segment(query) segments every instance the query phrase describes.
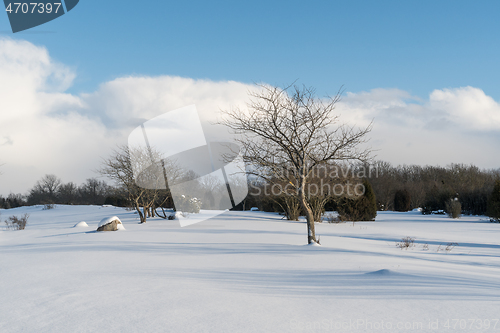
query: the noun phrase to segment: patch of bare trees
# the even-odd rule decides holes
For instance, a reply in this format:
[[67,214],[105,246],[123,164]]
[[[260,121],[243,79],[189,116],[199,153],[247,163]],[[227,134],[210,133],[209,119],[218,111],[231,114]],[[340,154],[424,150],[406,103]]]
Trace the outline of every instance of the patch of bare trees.
[[[63,183],[61,179],[51,173],[42,177],[34,186],[26,197],[26,203],[30,205],[41,204],[95,204],[99,205],[105,203],[106,198],[114,193],[114,189],[101,180],[94,178],[89,178],[84,183],[79,186],[72,182],[67,183]],[[17,195],[16,198],[22,198],[22,195]]]

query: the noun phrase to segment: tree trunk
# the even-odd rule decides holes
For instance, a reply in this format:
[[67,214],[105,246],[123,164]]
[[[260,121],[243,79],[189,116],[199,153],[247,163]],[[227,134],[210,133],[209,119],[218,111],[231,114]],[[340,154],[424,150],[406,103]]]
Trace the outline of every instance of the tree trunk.
[[136,199],[135,202],[135,207],[137,212],[138,212],[140,219],[140,223],[145,223],[146,221],[146,216],[142,213],[139,205]]
[[303,180],[302,185],[299,189],[299,198],[301,205],[302,208],[306,215],[308,232],[308,244],[314,243],[318,243],[315,237],[315,230],[314,219],[312,211],[307,202],[304,190],[305,186],[305,180],[304,182]]
[[140,223],[145,223],[146,221],[146,219],[141,210],[140,207],[136,207],[136,209],[139,215],[140,219]]

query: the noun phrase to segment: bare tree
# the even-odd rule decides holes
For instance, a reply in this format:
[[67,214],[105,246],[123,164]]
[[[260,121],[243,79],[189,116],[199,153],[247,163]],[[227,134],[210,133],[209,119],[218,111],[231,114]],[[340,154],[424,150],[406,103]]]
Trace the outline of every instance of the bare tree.
[[363,161],[368,159],[370,151],[366,149],[360,149],[360,145],[366,141],[365,136],[371,129],[371,124],[362,130],[339,123],[339,116],[334,114],[335,107],[340,98],[340,91],[334,96],[326,100],[316,97],[314,89],[305,87],[300,88],[296,86],[283,88],[261,85],[260,92],[250,94],[251,101],[246,112],[237,108],[227,111],[223,111],[224,117],[220,123],[228,127],[241,136],[237,139],[244,151],[244,159],[251,167],[250,173],[270,181],[274,179],[288,185],[281,190],[286,194],[297,196],[307,219],[308,243],[316,242],[313,212],[306,196],[306,186],[315,168],[330,162]]
[[[178,176],[178,172],[173,161],[163,161],[161,154],[151,149],[147,151],[131,148],[127,146],[119,146],[110,157],[103,161],[103,166],[99,171],[100,174],[110,178],[128,194],[128,198],[131,203],[138,213],[141,223],[145,223],[148,217],[155,216],[156,207],[160,207],[171,197],[166,180],[166,173],[167,171],[171,180]],[[168,217],[164,214],[160,217],[166,218]]]
[[[128,146],[120,146],[115,150],[111,156],[103,161],[103,166],[99,171],[99,173],[115,181],[116,184],[124,189],[128,196],[130,202],[136,210],[139,216],[141,223],[145,223],[147,218],[145,211],[146,207],[144,207],[143,200],[146,196],[147,189],[139,187],[136,183],[134,177],[134,172],[131,159],[131,153]],[[141,212],[141,205],[144,210]]]
[[52,174],[49,174],[44,176],[36,182],[35,186],[30,191],[29,198],[29,202],[40,203],[45,203],[50,204],[56,202],[57,198],[58,191],[62,183],[60,179],[56,176]]

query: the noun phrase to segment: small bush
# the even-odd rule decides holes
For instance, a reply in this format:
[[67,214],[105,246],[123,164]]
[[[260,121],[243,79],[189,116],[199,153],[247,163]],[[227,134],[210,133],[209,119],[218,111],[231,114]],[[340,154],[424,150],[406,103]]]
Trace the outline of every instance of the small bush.
[[401,242],[397,242],[396,245],[398,248],[407,250],[409,248],[414,247],[414,242],[415,238],[409,237],[406,237],[402,238]]
[[457,200],[459,199],[449,199],[445,204],[445,210],[449,217],[455,219],[460,217],[461,215],[461,203]]
[[404,189],[405,190],[400,190],[396,191],[394,198],[394,210],[400,212],[406,212],[410,210],[411,208],[411,196],[408,190]]
[[29,216],[28,214],[24,214],[23,216],[19,218],[16,216],[12,216],[8,218],[5,222],[7,226],[8,229],[17,230],[24,230],[27,224],[27,223]]
[[337,224],[340,223],[344,223],[346,222],[339,217],[341,216],[336,216],[333,214],[327,214],[325,217],[327,222],[329,223],[333,223]]
[[457,243],[451,242],[450,244],[449,242],[443,250],[442,244],[440,244],[436,251],[436,252],[443,251],[450,252],[454,247],[460,245]]
[[453,243],[448,243],[445,249],[446,252],[450,252],[454,247],[459,245],[460,244],[456,243],[451,242]]
[[48,210],[53,209],[55,208],[55,204],[51,203],[46,203],[48,204],[44,204],[43,210]]
[[201,201],[196,198],[191,198],[187,196],[183,195],[181,196],[176,198],[174,202],[175,202],[175,209],[184,213],[199,213],[202,205]]

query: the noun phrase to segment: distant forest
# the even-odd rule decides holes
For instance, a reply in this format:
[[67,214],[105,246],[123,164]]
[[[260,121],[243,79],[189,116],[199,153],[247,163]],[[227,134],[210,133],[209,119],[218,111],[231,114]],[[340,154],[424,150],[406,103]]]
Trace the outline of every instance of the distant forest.
[[[500,169],[492,170],[484,170],[472,165],[454,164],[446,167],[409,165],[393,166],[389,162],[378,161],[371,166],[377,171],[366,178],[372,187],[376,197],[378,211],[393,210],[410,210],[416,208],[422,208],[424,213],[442,210],[446,210],[446,202],[451,199],[458,200],[461,204],[462,214],[482,215],[486,213],[488,200],[491,195],[496,180],[500,179]],[[54,175],[46,175],[36,183],[28,194],[11,194],[7,197],[0,196],[0,207],[7,209],[21,206],[42,204],[99,205],[107,204],[124,207],[131,206],[126,189],[109,185],[104,181],[93,178],[78,186],[74,183],[64,183]],[[251,189],[246,199],[234,209],[239,210],[248,210],[252,207],[257,207],[261,210],[270,211],[282,211],[278,198],[272,195],[257,194]],[[324,210],[335,210],[339,198],[334,196],[323,198]],[[251,188],[266,187],[265,183],[253,183]],[[172,200],[165,201],[172,205]],[[403,206],[399,203],[403,200]]]

